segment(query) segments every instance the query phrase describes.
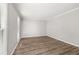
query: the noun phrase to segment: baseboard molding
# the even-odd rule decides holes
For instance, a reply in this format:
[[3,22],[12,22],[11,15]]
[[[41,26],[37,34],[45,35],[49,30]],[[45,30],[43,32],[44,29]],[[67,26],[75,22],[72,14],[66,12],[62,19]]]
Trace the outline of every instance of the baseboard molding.
[[77,47],[79,47],[79,45],[66,41],[62,39],[58,39],[58,38],[47,35],[48,37],[53,38],[57,40],[61,41],[74,46]]
[[17,46],[21,39],[20,38],[13,50],[10,54],[10,55],[14,55],[13,54]]
[[28,38],[34,38],[43,37],[47,37],[45,36],[33,36],[29,37],[21,37],[21,39]]

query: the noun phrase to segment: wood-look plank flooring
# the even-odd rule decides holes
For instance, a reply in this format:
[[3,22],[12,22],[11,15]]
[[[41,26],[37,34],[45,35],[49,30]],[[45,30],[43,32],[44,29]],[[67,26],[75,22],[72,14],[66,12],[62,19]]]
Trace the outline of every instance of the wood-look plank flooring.
[[12,54],[15,55],[78,55],[79,53],[79,48],[66,43],[60,41],[49,37],[48,36],[45,36],[41,37],[29,38],[25,38],[21,39],[21,40],[18,45],[17,48],[16,48],[14,53]]

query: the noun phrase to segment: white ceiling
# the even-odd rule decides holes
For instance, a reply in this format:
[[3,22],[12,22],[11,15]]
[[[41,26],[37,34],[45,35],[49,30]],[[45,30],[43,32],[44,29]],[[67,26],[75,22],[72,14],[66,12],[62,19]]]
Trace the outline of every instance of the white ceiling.
[[79,7],[79,4],[77,3],[20,3],[15,5],[17,5],[18,12],[19,11],[24,19],[37,20],[47,20],[47,18],[56,16],[62,13],[70,10],[75,8]]

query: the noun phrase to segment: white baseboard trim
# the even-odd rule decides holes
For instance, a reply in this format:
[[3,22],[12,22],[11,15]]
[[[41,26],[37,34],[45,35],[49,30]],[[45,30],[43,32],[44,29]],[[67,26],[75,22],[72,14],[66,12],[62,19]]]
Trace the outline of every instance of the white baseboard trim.
[[20,38],[13,50],[10,54],[10,55],[14,55],[13,54],[17,46],[21,39]]
[[41,35],[43,36],[38,35],[40,36],[25,36],[20,38],[26,38],[37,37],[42,37],[47,35]]
[[49,37],[54,38],[58,40],[69,44],[74,46],[79,47],[79,45],[71,42],[66,41],[62,39],[58,39],[58,38],[47,35]]

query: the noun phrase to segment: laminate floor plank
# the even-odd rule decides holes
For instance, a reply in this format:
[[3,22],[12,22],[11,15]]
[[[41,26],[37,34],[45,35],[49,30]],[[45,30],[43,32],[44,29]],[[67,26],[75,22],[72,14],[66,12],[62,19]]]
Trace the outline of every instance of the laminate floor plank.
[[47,36],[43,36],[41,37],[37,37],[25,38],[21,39],[21,40],[18,45],[13,54],[14,55],[79,55],[79,47],[76,47],[67,43],[57,40],[53,38],[51,38]]

